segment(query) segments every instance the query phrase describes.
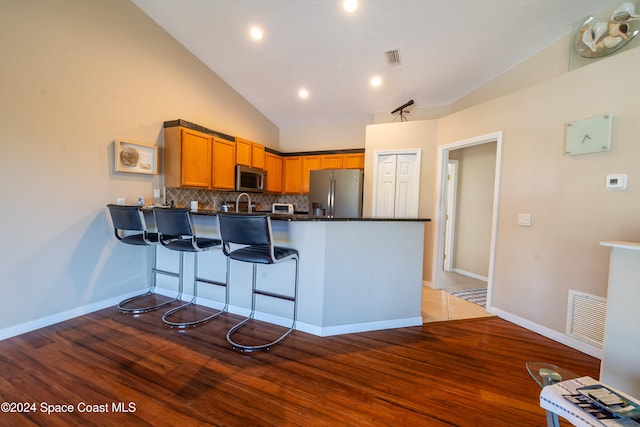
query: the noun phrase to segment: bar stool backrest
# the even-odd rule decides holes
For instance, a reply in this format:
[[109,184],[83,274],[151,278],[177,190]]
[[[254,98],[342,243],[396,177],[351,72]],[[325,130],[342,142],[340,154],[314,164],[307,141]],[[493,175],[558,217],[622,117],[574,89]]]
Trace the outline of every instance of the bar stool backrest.
[[138,206],[130,206],[109,204],[108,207],[117,236],[117,230],[134,231],[144,231],[145,227],[143,221],[142,212]]
[[262,246],[266,245],[270,246],[272,244],[270,223],[268,215],[224,214],[219,214],[220,228],[221,236],[223,241],[236,244]]
[[154,213],[156,221],[156,225],[159,233],[164,236],[194,236],[193,228],[189,214],[189,209],[161,208],[154,208]]
[[143,212],[139,206],[132,206],[107,204],[113,222],[115,238],[125,243],[135,245],[148,245],[153,243],[157,243],[157,235],[154,233],[147,233],[147,230]]
[[223,250],[226,256],[229,252],[229,244],[247,245],[254,246],[264,246],[268,247],[273,261],[273,246],[270,219],[267,215],[232,214],[228,213],[226,214],[218,214],[221,238],[223,242]]

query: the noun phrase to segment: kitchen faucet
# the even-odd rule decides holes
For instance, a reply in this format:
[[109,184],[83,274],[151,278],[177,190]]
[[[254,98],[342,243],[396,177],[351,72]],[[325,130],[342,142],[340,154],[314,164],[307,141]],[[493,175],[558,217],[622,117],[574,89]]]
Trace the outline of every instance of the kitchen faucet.
[[235,208],[236,212],[239,212],[239,201],[242,196],[246,196],[248,201],[248,213],[251,213],[251,199],[248,193],[244,193],[239,194],[236,200],[236,204]]

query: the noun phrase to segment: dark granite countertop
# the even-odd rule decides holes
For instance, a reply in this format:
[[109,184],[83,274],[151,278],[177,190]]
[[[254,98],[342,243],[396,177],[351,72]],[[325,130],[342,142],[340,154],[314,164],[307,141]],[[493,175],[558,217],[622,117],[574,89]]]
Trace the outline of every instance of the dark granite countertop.
[[[367,221],[390,222],[430,222],[431,218],[381,218],[373,217],[351,218],[317,216],[306,214],[276,214],[265,212],[252,212],[255,214],[268,214],[273,220],[288,221]],[[220,210],[199,210],[192,212],[192,214],[199,215],[205,215],[214,216],[221,212]]]

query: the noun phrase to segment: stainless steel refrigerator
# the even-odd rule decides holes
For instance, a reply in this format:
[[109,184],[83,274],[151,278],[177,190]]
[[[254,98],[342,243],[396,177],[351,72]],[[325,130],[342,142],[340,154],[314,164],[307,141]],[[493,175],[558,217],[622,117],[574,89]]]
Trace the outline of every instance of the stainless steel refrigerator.
[[335,169],[331,170],[310,170],[309,210],[311,215],[319,215],[340,218],[362,217],[362,205],[363,171],[360,169]]

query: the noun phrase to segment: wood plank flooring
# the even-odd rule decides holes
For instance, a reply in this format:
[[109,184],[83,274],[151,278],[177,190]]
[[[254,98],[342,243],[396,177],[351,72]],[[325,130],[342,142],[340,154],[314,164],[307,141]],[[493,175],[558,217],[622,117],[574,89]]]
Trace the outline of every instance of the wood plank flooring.
[[[62,426],[77,425],[122,426],[402,426],[544,426],[544,412],[538,407],[539,388],[526,372],[525,363],[530,360],[551,362],[582,375],[597,377],[600,361],[497,318],[478,319],[426,324],[422,326],[321,338],[297,331],[268,353],[240,354],[230,349],[224,334],[240,318],[230,314],[191,330],[181,332],[161,326],[160,312],[134,316],[121,314],[114,307],[0,342],[0,401],[30,404],[31,413],[0,413],[0,426]],[[72,413],[42,413],[48,405],[71,405]],[[274,332],[274,326],[260,325]]]

